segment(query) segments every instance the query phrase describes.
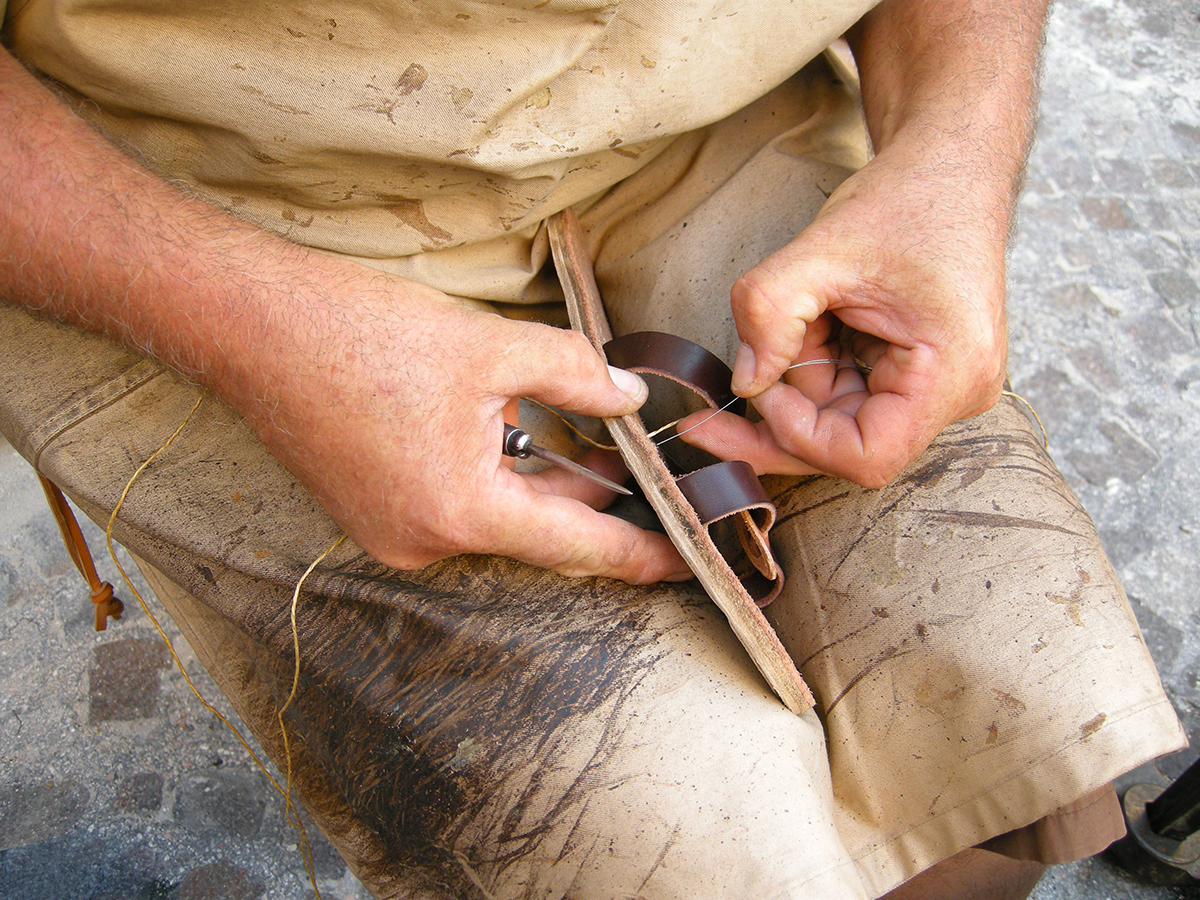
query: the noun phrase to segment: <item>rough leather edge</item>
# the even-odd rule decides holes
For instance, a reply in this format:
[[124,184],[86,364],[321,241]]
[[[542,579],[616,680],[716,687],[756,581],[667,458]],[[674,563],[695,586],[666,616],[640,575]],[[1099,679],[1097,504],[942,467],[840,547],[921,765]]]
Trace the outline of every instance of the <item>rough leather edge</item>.
[[[772,690],[792,712],[803,714],[815,705],[811,692],[765,617],[710,539],[707,530],[684,498],[637,414],[605,420],[625,461],[672,540],[716,605],[723,611],[733,631]],[[598,351],[612,337],[577,219],[569,209],[550,218],[548,226],[553,255],[566,298],[572,326],[589,338]]]

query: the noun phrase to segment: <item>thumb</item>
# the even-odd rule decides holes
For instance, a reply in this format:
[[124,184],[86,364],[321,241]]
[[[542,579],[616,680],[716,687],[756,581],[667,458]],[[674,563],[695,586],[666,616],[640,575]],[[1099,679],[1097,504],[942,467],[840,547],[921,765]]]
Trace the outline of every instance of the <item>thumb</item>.
[[817,293],[808,287],[813,281],[807,267],[795,261],[796,252],[793,244],[765,259],[736,281],[731,290],[731,307],[741,343],[734,363],[732,387],[735,393],[747,397],[757,396],[778,380],[800,352],[808,325],[824,312],[826,306]]
[[527,331],[523,343],[510,345],[509,355],[519,354],[520,360],[509,370],[517,373],[516,395],[530,397],[560,408],[590,416],[613,417],[633,413],[646,401],[649,392],[647,384],[636,374],[607,365],[583,334],[546,326],[539,326],[537,331]]

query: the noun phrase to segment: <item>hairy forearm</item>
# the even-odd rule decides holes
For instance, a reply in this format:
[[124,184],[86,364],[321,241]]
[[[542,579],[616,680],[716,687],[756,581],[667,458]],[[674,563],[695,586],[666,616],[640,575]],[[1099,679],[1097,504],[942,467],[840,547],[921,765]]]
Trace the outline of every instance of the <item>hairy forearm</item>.
[[5,183],[0,195],[0,297],[47,313],[141,349],[210,386],[250,415],[256,404],[272,405],[270,365],[287,355],[291,366],[320,357],[307,343],[321,331],[314,317],[332,321],[345,314],[327,288],[359,267],[294,246],[184,194],[137,165],[82,122],[6,53],[0,53],[0,167]]
[[1049,0],[883,0],[849,35],[860,70],[867,123],[877,152],[882,152],[900,140],[925,149],[927,166],[938,168],[943,175],[955,172],[995,209],[1001,205],[1008,214],[1021,178],[1035,118],[1038,67]]
[[517,476],[500,455],[503,415],[523,396],[588,416],[611,417],[630,414],[644,401],[646,387],[636,376],[609,369],[583,336],[542,324],[511,321],[472,309],[431,288],[283,241],[176,191],[115,151],[0,50],[0,298],[36,308],[143,349],[208,385],[250,421],[269,451],[303,483],[351,539],[383,564],[411,569],[459,553],[496,553],[571,575],[603,575],[643,583],[688,575],[686,565],[667,539],[593,510],[604,502],[590,482],[548,475]]

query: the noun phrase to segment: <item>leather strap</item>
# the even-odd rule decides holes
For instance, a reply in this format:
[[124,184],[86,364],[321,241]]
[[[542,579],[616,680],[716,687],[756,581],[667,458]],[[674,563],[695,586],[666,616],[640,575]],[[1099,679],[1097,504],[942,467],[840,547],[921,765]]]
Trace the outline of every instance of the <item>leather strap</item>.
[[124,605],[114,595],[111,583],[100,581],[88,546],[76,519],[63,493],[51,480],[38,473],[38,477],[50,508],[54,515],[66,548],[76,567],[88,583],[94,608],[94,631],[106,631],[108,617],[120,620]]
[[620,368],[653,373],[668,378],[689,388],[700,396],[714,409],[726,408],[739,415],[745,415],[746,401],[732,393],[731,387],[732,373],[723,361],[706,349],[678,336],[659,332],[637,332],[615,338],[605,344],[603,349],[609,363]]
[[[735,521],[754,571],[745,583],[715,545],[705,517],[726,507],[729,494],[745,497],[751,480],[758,482],[747,464],[719,465],[681,478],[705,510],[702,516],[678,482],[637,414],[604,420],[627,465],[659,517],[665,529],[714,602],[726,616],[733,631],[768,684],[788,708],[800,715],[815,705],[811,693],[749,591],[764,568],[773,572],[769,592],[777,593],[783,578],[774,562],[765,533],[773,522],[774,508],[756,501],[736,511]],[[611,364],[620,365],[605,349],[612,337],[581,228],[571,209],[552,217],[548,224],[551,247],[573,327],[582,332]],[[729,395],[729,375],[725,375],[724,388],[708,381],[702,371],[698,386],[681,374],[701,355],[686,347],[681,357],[666,350],[680,339],[668,336],[669,340],[630,337],[617,344],[617,358],[635,371],[653,371],[689,385],[712,406],[719,407],[718,398]],[[646,350],[645,357],[622,356],[627,346],[640,342]],[[759,485],[757,497],[767,500]]]

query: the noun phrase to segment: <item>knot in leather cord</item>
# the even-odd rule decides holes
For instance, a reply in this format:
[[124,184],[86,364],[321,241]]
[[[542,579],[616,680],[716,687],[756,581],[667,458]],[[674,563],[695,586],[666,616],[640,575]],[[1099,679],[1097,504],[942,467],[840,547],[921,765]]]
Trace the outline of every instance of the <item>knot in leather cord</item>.
[[106,581],[91,589],[91,599],[95,609],[95,617],[94,630],[98,632],[106,630],[108,618],[120,619],[124,609],[123,602],[114,596],[114,591],[112,585]]
[[39,472],[38,477],[61,533],[65,547],[75,566],[88,583],[95,610],[94,630],[98,632],[106,630],[108,618],[119,619],[123,611],[123,603],[114,596],[111,584],[100,581],[89,548],[63,492],[48,478]]

